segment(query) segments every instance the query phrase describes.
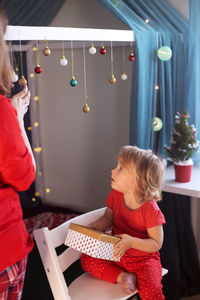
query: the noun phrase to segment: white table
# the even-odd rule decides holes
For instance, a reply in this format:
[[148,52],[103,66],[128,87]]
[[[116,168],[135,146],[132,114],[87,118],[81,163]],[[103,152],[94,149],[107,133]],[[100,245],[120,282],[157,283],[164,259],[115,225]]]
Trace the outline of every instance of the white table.
[[175,176],[174,169],[173,165],[171,166],[166,168],[165,177],[164,184],[163,182],[162,188],[161,186],[162,191],[169,192],[177,194],[180,194],[188,196],[200,198],[200,167],[195,167],[193,166],[192,170],[191,181],[187,183],[179,183],[175,181]]

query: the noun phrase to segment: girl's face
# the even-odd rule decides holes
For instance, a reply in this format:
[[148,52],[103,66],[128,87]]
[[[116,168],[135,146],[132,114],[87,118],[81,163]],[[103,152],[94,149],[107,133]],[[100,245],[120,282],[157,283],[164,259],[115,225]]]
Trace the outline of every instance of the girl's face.
[[131,172],[131,169],[125,168],[122,160],[120,158],[116,167],[116,168],[112,170],[111,175],[111,187],[115,190],[124,194],[130,191],[134,192],[134,185],[135,187],[133,172]]

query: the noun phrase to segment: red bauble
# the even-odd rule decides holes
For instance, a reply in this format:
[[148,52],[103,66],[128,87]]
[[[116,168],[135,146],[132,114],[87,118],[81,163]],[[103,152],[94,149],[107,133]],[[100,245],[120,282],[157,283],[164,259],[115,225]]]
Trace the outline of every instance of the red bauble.
[[42,68],[38,65],[37,65],[34,70],[36,72],[34,73],[40,74],[42,72]]
[[135,59],[135,57],[133,53],[131,53],[128,58],[129,58],[130,61],[134,61]]
[[103,45],[100,50],[100,52],[102,55],[106,54],[106,50],[107,51]]

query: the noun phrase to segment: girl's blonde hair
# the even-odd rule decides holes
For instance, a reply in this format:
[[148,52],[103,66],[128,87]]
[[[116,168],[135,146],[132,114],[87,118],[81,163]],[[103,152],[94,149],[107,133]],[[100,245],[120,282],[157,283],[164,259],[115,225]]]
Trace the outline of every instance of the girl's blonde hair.
[[136,199],[140,204],[148,200],[153,200],[157,201],[161,200],[161,195],[159,189],[161,185],[163,178],[166,165],[166,160],[157,156],[157,155],[153,154],[151,150],[144,150],[134,146],[125,146],[120,149],[118,156],[118,160],[121,159],[123,164],[125,168],[129,169],[132,173],[134,177],[135,183],[135,195]]
[[3,94],[4,96],[10,94],[11,84],[11,67],[8,52],[7,46],[4,40],[4,35],[6,31],[6,27],[8,24],[8,20],[4,11],[0,5],[0,94]]

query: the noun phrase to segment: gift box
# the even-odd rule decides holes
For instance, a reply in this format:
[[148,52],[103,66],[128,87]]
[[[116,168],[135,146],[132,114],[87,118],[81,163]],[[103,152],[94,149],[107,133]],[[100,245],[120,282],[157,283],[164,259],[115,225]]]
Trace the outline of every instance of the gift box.
[[79,251],[93,257],[103,259],[115,261],[119,261],[121,259],[119,258],[115,258],[111,255],[113,255],[113,245],[120,241],[120,238],[113,236],[109,234],[92,229],[88,227],[72,223],[71,223],[69,227],[69,230],[64,244]]

